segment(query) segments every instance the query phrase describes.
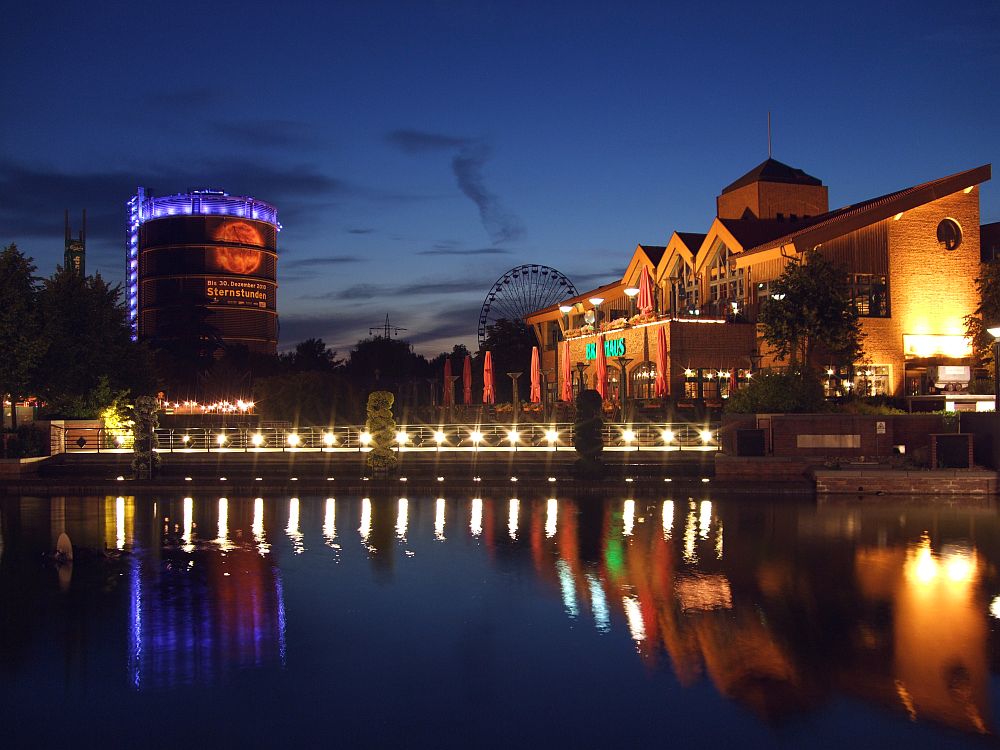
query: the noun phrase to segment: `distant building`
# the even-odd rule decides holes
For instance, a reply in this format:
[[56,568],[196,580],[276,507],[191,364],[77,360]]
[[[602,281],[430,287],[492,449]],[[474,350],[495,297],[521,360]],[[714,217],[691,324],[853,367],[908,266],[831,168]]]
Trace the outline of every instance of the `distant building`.
[[[864,335],[864,360],[847,369],[828,367],[826,387],[830,395],[850,391],[870,395],[916,395],[966,387],[972,374],[971,344],[965,335],[964,320],[979,304],[975,281],[980,265],[979,185],[992,177],[988,164],[832,211],[828,209],[826,185],[802,171],[770,158],[725,188],[717,198],[717,212],[706,233],[673,232],[664,246],[638,245],[622,278],[562,303],[535,312],[527,317],[544,349],[543,369],[561,373],[556,342],[567,339],[574,374],[583,365],[584,385],[593,384],[594,333],[586,320],[595,316],[591,299],[601,299],[597,313],[605,325],[606,350],[626,358],[630,398],[650,398],[657,373],[657,328],[666,327],[666,376],[671,397],[684,400],[718,401],[759,366],[780,365],[759,337],[756,322],[760,305],[771,296],[771,285],[789,264],[813,249],[845,268]],[[627,322],[634,309],[624,290],[637,288],[643,268],[651,275],[655,289],[655,314],[649,319]],[[618,398],[621,360],[608,357],[611,398]]]
[[154,198],[141,187],[127,204],[126,274],[129,318],[134,339],[165,341],[210,333],[226,344],[244,345],[253,352],[276,353],[278,334],[278,318],[276,302],[276,237],[280,228],[275,207],[250,197],[231,196],[221,191],[205,190]]
[[80,276],[85,276],[86,222],[86,208],[82,213],[82,225],[77,238],[72,238],[68,210],[65,211],[65,232],[64,259],[63,268],[71,269]]

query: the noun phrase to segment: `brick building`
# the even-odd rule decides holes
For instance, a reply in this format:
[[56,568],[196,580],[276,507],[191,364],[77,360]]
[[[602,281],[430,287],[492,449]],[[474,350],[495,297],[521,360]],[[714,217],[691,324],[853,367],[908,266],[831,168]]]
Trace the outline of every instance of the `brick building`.
[[[980,261],[979,185],[991,178],[991,166],[985,165],[831,211],[826,185],[804,172],[770,158],[722,190],[715,215],[706,233],[672,232],[665,246],[637,245],[623,278],[527,316],[543,350],[543,369],[560,377],[560,341],[567,340],[575,388],[594,384],[593,358],[597,336],[603,331],[609,358],[610,398],[618,399],[622,365],[627,373],[629,398],[651,398],[656,374],[658,328],[666,332],[666,374],[672,399],[718,401],[759,367],[779,364],[759,337],[755,321],[760,307],[786,266],[814,249],[845,269],[864,335],[864,359],[848,369],[827,368],[827,389],[833,395],[851,390],[870,395],[915,395],[941,388],[962,388],[971,374],[971,347],[964,334],[964,319],[978,304],[975,282]],[[636,315],[635,294],[644,268],[654,283],[655,308],[651,316]]]

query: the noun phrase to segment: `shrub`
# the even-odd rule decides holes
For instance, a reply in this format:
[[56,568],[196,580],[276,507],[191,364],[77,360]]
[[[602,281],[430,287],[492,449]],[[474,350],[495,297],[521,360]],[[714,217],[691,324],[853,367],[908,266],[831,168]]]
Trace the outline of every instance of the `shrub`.
[[391,408],[394,402],[394,395],[387,391],[375,391],[370,394],[367,403],[367,414],[366,429],[372,437],[371,444],[372,449],[368,454],[366,460],[367,466],[372,469],[388,469],[396,466],[397,458],[392,449],[396,431],[396,425]]
[[727,399],[726,411],[730,413],[808,413],[826,411],[827,407],[824,400],[822,383],[814,373],[808,372],[782,373],[776,372],[758,374],[746,387],[735,392]]
[[32,424],[18,425],[16,432],[0,436],[6,439],[6,458],[23,458],[43,456],[48,455],[48,436],[46,432]]

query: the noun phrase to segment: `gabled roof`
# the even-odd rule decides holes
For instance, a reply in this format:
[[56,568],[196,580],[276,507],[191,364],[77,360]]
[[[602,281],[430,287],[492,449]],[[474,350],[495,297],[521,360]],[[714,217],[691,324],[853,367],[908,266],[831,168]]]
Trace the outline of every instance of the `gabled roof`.
[[659,283],[665,276],[669,277],[675,263],[675,259],[679,259],[686,264],[694,267],[696,260],[696,255],[704,239],[704,234],[674,231],[671,235],[666,246],[665,252],[657,266],[653,279]]
[[678,237],[684,245],[688,247],[692,254],[692,256],[696,255],[706,236],[704,233],[680,232],[676,232]]
[[[795,230],[769,239],[764,239],[746,249],[743,256],[794,243],[797,250],[810,249],[822,243],[903,212],[989,180],[991,176],[991,165],[987,164],[972,169],[957,173],[859,203],[847,206],[809,219],[805,227],[801,221]],[[786,231],[790,225],[784,224]]]
[[772,219],[718,219],[726,228],[743,249],[754,247],[770,241],[774,239],[788,235],[790,231],[798,230],[806,223],[811,224],[816,222],[815,216],[794,223]]
[[723,189],[722,195],[755,182],[765,182],[822,186],[822,181],[809,175],[802,170],[790,166],[773,159],[769,158]]
[[649,259],[650,262],[654,268],[656,267],[667,248],[664,246],[645,245],[641,244],[637,247],[642,250]]
[[622,283],[628,285],[638,285],[642,268],[646,267],[654,278],[657,266],[664,254],[666,247],[639,244],[636,248],[622,278]]

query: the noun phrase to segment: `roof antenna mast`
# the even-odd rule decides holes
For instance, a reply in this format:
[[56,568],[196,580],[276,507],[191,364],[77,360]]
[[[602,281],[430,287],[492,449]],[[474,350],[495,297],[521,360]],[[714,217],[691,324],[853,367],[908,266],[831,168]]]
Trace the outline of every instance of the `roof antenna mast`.
[[768,111],[767,123],[768,133],[768,159],[772,159],[772,148],[771,125],[771,113],[772,112]]

